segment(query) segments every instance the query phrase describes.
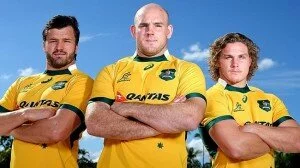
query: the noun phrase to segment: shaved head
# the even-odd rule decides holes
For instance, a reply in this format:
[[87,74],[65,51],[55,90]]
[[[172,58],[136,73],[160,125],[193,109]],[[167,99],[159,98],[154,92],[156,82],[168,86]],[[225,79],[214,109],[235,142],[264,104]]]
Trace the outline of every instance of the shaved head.
[[150,9],[156,8],[162,11],[166,16],[168,23],[169,25],[169,15],[167,11],[167,10],[164,9],[164,8],[157,4],[153,3],[149,3],[149,4],[142,6],[136,13],[134,19],[134,24],[136,24],[141,15],[143,15],[145,12],[146,11]]

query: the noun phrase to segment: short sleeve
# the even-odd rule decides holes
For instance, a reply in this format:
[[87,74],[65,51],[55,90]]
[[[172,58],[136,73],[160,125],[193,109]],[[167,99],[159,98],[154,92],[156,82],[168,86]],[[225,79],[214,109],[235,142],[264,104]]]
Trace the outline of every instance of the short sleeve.
[[206,101],[206,87],[205,78],[202,71],[201,71],[200,67],[195,64],[186,62],[182,64],[180,68],[180,80],[177,94],[180,95],[186,95],[186,98],[199,97],[200,97]]
[[221,121],[230,119],[234,119],[233,116],[232,116],[228,106],[228,101],[226,96],[220,92],[215,91],[211,92],[208,92],[207,95],[207,105],[205,114],[204,119],[202,122],[202,123],[205,127],[208,130],[217,123]]
[[6,112],[15,110],[17,107],[17,103],[18,89],[19,83],[21,79],[20,77],[19,79],[14,82],[8,89],[5,93],[1,100],[0,101],[0,112]]
[[65,108],[75,112],[81,119],[83,116],[83,115],[85,112],[88,101],[89,98],[91,93],[93,84],[93,80],[89,77],[87,75],[83,75],[79,74],[81,75],[76,75],[74,78],[70,80],[70,82],[67,87],[67,92],[65,96],[60,103],[61,104],[60,108]]
[[274,95],[272,95],[273,109],[274,113],[273,118],[273,126],[278,126],[283,122],[290,119],[293,119],[289,114],[287,109],[283,102],[276,96]]
[[114,91],[113,87],[114,77],[114,69],[113,65],[108,65],[110,66],[105,67],[97,76],[94,83],[91,97],[90,102],[94,102],[99,101],[112,105],[115,99]]

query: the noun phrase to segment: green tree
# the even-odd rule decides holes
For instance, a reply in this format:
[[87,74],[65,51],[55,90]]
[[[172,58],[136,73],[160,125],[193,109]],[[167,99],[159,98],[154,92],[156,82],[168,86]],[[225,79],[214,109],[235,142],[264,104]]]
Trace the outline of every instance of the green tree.
[[197,158],[197,155],[203,152],[200,152],[202,151],[196,150],[192,147],[187,147],[188,156],[187,161],[187,168],[202,168],[201,163]]
[[83,149],[79,149],[78,153],[79,155],[78,163],[79,167],[80,168],[96,168],[96,163],[93,162],[90,158],[89,152],[87,150]]
[[278,168],[299,168],[300,162],[300,153],[293,154],[289,153],[277,152],[275,152],[275,167]]
[[11,147],[12,143],[12,138],[10,137],[5,136],[1,136],[0,139],[0,167],[3,168],[9,168],[10,166]]

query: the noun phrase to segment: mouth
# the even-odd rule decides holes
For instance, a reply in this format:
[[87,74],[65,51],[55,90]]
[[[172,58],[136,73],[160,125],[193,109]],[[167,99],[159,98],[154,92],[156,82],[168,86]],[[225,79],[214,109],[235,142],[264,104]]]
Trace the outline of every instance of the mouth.
[[67,55],[66,54],[65,52],[54,52],[53,55],[54,56],[58,57],[63,56]]

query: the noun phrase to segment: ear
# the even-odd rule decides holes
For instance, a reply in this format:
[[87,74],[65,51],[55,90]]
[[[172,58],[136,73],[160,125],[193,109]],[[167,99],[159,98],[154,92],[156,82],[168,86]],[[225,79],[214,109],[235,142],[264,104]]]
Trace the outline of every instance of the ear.
[[168,25],[168,31],[167,38],[170,39],[173,33],[173,26],[172,25]]
[[131,25],[130,30],[131,34],[134,39],[136,39],[136,29],[135,25]]

